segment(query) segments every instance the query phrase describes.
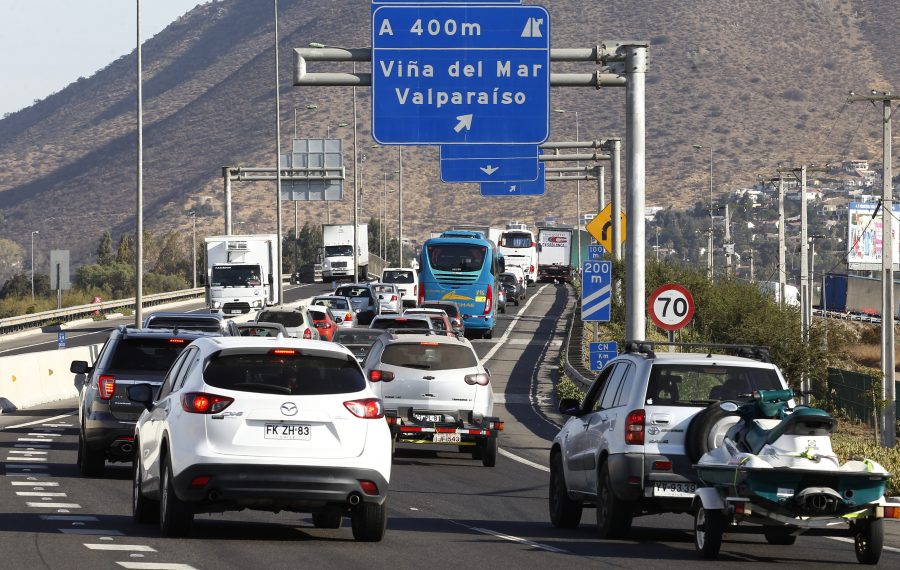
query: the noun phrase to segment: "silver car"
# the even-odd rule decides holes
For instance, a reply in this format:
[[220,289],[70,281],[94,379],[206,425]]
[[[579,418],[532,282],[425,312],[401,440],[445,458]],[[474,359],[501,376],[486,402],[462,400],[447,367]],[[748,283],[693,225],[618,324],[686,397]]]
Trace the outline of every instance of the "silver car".
[[284,327],[290,337],[314,340],[320,340],[320,335],[314,326],[313,320],[306,309],[303,307],[293,307],[279,306],[264,309],[257,314],[256,322],[279,323]]
[[353,328],[358,326],[358,321],[356,312],[353,307],[350,299],[345,297],[330,295],[315,296],[310,303],[310,305],[320,305],[329,308],[336,322],[342,327],[349,328]]
[[381,314],[388,313],[394,313],[399,314],[402,309],[401,293],[397,286],[393,284],[379,283],[375,283],[370,286],[378,301]]

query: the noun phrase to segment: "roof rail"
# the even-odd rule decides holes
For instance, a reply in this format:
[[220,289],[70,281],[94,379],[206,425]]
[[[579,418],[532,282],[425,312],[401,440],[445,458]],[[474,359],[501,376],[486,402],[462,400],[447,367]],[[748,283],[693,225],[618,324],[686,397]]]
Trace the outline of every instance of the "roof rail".
[[729,344],[717,343],[675,342],[669,342],[625,341],[624,353],[637,353],[646,354],[650,359],[655,357],[654,351],[656,347],[661,346],[678,347],[686,349],[703,348],[710,358],[714,350],[726,352],[732,355],[761,361],[767,363],[771,363],[771,358],[769,347],[756,345]]

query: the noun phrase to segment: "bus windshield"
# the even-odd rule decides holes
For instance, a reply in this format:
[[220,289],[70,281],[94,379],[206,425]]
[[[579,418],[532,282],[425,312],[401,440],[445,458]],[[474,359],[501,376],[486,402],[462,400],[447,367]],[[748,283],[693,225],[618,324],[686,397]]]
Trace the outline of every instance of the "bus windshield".
[[486,247],[479,245],[455,244],[436,244],[428,247],[428,257],[432,269],[440,271],[463,272],[470,272],[479,271],[483,268],[487,249]]

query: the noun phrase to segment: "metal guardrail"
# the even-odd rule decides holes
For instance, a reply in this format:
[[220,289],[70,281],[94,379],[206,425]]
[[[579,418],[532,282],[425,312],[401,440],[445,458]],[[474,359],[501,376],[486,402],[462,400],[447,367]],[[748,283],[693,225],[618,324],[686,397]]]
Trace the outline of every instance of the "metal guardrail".
[[[134,309],[135,303],[135,297],[129,298],[81,305],[54,310],[0,319],[0,335],[23,330],[84,318],[99,314],[105,314],[118,309]],[[142,299],[144,307],[157,305],[168,302],[197,298],[205,295],[205,288],[197,288],[149,295],[144,295]]]
[[[576,310],[570,315],[565,344],[565,355],[566,355],[564,367],[566,375],[583,391],[587,392],[594,380],[594,373],[583,366],[583,344],[581,340],[583,325],[582,321],[578,317]],[[571,342],[573,335],[577,337],[578,341],[575,345]]]

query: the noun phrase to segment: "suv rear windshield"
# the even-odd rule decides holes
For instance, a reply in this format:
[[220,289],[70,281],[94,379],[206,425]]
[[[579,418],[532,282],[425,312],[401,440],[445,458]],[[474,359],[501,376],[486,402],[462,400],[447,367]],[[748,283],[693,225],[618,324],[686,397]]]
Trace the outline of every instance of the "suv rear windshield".
[[646,404],[695,406],[714,401],[742,399],[757,390],[779,390],[782,386],[774,369],[739,366],[715,365],[691,365],[662,364],[654,365],[650,376],[646,399]]
[[121,370],[155,372],[166,372],[182,350],[186,347],[190,340],[181,338],[174,339],[164,338],[123,338],[115,346],[108,369],[109,371]]
[[383,330],[391,328],[396,329],[430,329],[429,324],[423,320],[419,319],[376,319],[370,324],[370,328]]
[[346,286],[344,287],[340,287],[336,289],[334,294],[338,296],[349,297],[371,297],[371,293],[368,287],[360,287]]
[[363,344],[370,345],[374,343],[383,333],[379,330],[372,329],[368,330],[356,330],[338,329],[335,333],[332,341],[342,344]]
[[170,329],[193,330],[208,332],[221,332],[225,326],[223,322],[213,319],[207,319],[199,318],[195,320],[190,318],[170,317],[154,317],[148,321],[146,328],[159,329]]
[[204,370],[204,381],[211,386],[224,389],[248,392],[285,395],[321,395],[359,392],[365,388],[365,379],[357,364],[346,359],[307,355],[288,356],[268,354],[231,354],[213,356]]
[[389,283],[410,284],[414,283],[414,278],[411,271],[385,271],[381,280],[385,283]]
[[314,299],[312,303],[313,305],[324,306],[332,309],[343,310],[350,310],[349,303],[344,299]]
[[261,311],[257,317],[257,321],[264,322],[270,322],[282,324],[285,327],[301,327],[304,323],[303,314],[298,311]]
[[420,305],[421,308],[431,308],[443,310],[447,313],[449,317],[453,318],[459,315],[459,313],[456,306],[452,305],[436,303],[429,303],[427,302]]
[[381,363],[388,365],[427,370],[445,370],[476,367],[478,363],[475,354],[468,346],[424,342],[420,343],[401,343],[391,344],[386,347],[381,357]]

